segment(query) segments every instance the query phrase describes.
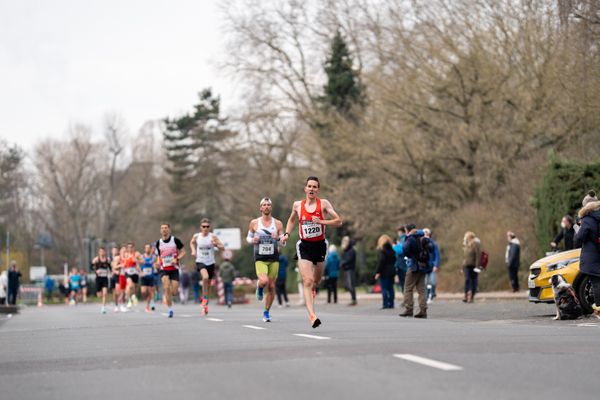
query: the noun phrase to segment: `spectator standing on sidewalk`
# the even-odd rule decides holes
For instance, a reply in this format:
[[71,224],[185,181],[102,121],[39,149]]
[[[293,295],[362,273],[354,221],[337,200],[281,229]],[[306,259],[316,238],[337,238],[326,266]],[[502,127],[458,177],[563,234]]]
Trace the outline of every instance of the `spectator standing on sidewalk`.
[[403,249],[403,244],[406,238],[406,228],[403,224],[397,228],[398,238],[395,245],[393,247],[396,255],[395,266],[395,270],[398,277],[399,290],[402,292],[404,291],[404,286],[407,269],[407,265],[404,254]]
[[574,238],[575,234],[574,225],[574,219],[569,215],[564,215],[561,221],[561,228],[556,236],[552,241],[550,245],[553,250],[558,250],[558,247],[561,241],[564,239],[564,251],[571,250],[576,248]]
[[7,304],[8,282],[8,274],[6,270],[5,270],[0,273],[0,306],[6,305]]
[[333,302],[337,305],[338,296],[337,292],[338,274],[340,264],[340,260],[338,255],[336,246],[333,244],[329,246],[328,252],[326,257],[324,274],[325,280],[325,286],[327,290],[327,303],[331,303],[332,298],[333,296]]
[[405,311],[399,315],[405,317],[413,317],[413,292],[416,288],[418,295],[419,309],[419,313],[415,315],[415,318],[427,318],[427,308],[425,288],[425,284],[426,276],[431,270],[430,258],[433,251],[433,246],[430,240],[424,236],[423,231],[418,231],[414,224],[407,225],[408,234],[403,246],[404,253],[408,260],[408,270],[406,275],[404,297],[404,301]]
[[386,234],[380,236],[377,242],[378,258],[376,273],[374,277],[375,280],[379,279],[380,281],[382,298],[382,309],[394,309],[394,278],[396,273],[394,267],[396,259],[396,255],[392,247],[392,239]]
[[518,271],[520,267],[520,242],[515,233],[511,231],[507,231],[507,237],[508,243],[505,256],[512,292],[519,292],[519,286]]
[[18,269],[16,261],[12,259],[10,267],[8,274],[8,305],[15,305],[19,290],[20,284],[20,280],[22,276],[21,272]]
[[283,302],[285,302],[285,307],[289,307],[289,302],[287,290],[286,286],[287,276],[287,271],[289,264],[288,258],[280,251],[279,256],[279,265],[278,274],[276,282],[276,293],[278,302],[278,306],[281,308],[283,306]]
[[600,203],[594,191],[589,191],[582,203],[583,207],[579,212],[578,215],[581,220],[577,228],[577,233],[575,238],[576,244],[582,246],[580,261],[580,272],[588,276],[592,284],[594,299],[592,306],[594,315],[600,318]]
[[423,229],[424,234],[430,241],[433,247],[433,251],[431,255],[430,262],[431,271],[427,275],[426,281],[427,295],[427,304],[431,304],[436,296],[437,281],[437,277],[440,265],[440,253],[438,245],[436,241],[432,237],[432,232],[428,227]]
[[228,252],[224,252],[223,257],[224,261],[219,268],[219,273],[221,280],[223,284],[224,291],[225,303],[229,309],[231,308],[234,300],[233,289],[233,281],[235,277],[236,271],[235,266],[231,262],[231,256]]
[[340,266],[344,272],[345,286],[346,290],[351,293],[351,299],[349,306],[354,306],[357,304],[356,293],[356,253],[354,249],[354,244],[349,236],[344,236],[341,243],[342,251]]
[[201,302],[200,297],[200,283],[199,285],[200,278],[200,274],[198,270],[194,268],[190,273],[190,277],[192,289],[193,290],[194,302],[195,304],[199,304]]
[[55,284],[54,280],[48,275],[47,274],[45,281],[45,285],[47,300],[49,302],[53,301],[52,300],[53,291]]
[[468,303],[472,303],[477,292],[478,282],[478,272],[474,269],[478,268],[481,255],[481,246],[480,241],[473,232],[467,231],[464,236],[463,241],[463,251],[464,257],[462,266],[465,279],[465,295],[463,302]]
[[190,274],[185,266],[181,266],[179,280],[179,295],[181,304],[186,304],[189,296],[189,289],[191,285],[191,281]]

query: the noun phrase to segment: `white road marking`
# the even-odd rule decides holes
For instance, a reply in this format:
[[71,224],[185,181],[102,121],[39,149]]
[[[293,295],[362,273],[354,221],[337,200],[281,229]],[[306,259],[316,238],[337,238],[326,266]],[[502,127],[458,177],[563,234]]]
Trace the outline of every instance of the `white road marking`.
[[463,370],[463,368],[459,366],[438,361],[418,356],[410,354],[394,354],[393,356],[404,360],[413,362],[439,369],[446,371],[456,371]]
[[295,336],[303,337],[312,339],[323,340],[332,339],[329,337],[321,336],[306,334],[292,334]]
[[225,321],[223,319],[213,318],[206,318],[206,320],[216,322],[221,322]]
[[267,328],[251,325],[242,325],[243,327],[251,329],[260,330],[266,330]]
[[600,325],[593,323],[579,323],[581,324],[577,324],[577,326],[582,327],[597,327]]

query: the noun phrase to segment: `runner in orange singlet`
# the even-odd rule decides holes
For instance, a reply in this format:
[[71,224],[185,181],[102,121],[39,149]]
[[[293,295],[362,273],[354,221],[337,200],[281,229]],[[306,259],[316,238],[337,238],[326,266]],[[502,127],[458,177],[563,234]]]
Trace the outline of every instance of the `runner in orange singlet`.
[[304,200],[294,202],[291,214],[288,220],[285,232],[281,239],[282,244],[286,243],[289,237],[289,233],[294,227],[296,218],[299,218],[300,239],[297,243],[296,248],[299,261],[298,267],[303,280],[305,303],[309,316],[310,323],[313,328],[318,327],[321,323],[320,319],[314,313],[314,300],[316,289],[323,275],[324,265],[328,244],[325,238],[325,226],[339,227],[343,222],[329,201],[318,197],[320,186],[319,180],[315,175],[307,178],[304,190],[306,196]]

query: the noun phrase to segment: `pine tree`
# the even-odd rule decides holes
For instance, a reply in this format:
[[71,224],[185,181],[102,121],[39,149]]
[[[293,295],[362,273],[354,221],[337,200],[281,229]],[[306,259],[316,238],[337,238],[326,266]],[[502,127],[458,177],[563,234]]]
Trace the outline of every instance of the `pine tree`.
[[341,115],[353,121],[358,118],[356,111],[365,105],[365,99],[364,88],[360,81],[359,73],[353,69],[353,61],[346,42],[338,29],[332,41],[330,49],[330,53],[325,63],[324,68],[328,79],[324,89],[324,94],[321,101],[326,111],[334,110]]
[[214,96],[211,89],[204,89],[199,95],[199,102],[194,107],[194,112],[174,119],[165,118],[163,135],[168,163],[165,170],[171,178],[169,186],[177,207],[170,211],[169,220],[180,228],[195,226],[201,217],[219,208],[219,201],[217,195],[219,184],[219,178],[221,171],[220,163],[222,152],[222,142],[235,134],[225,127],[226,121],[220,115],[220,98]]

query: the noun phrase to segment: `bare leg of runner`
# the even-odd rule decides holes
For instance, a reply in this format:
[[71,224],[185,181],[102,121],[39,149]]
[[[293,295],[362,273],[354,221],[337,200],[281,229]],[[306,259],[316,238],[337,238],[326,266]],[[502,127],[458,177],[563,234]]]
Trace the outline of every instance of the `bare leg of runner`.
[[167,305],[170,309],[172,306],[172,287],[170,278],[167,276],[162,276],[161,279],[163,286],[163,295]]
[[314,310],[314,303],[313,290],[318,282],[316,279],[321,279],[323,272],[324,263],[319,263],[315,266],[311,261],[305,260],[299,260],[298,264],[299,270],[303,280],[305,304],[312,324],[316,317]]
[[275,298],[275,288],[276,278],[274,279],[270,279],[266,278],[268,279],[267,284],[267,294],[265,300],[265,309],[270,310]]
[[200,271],[202,283],[202,294],[203,298],[202,303],[203,310],[205,315],[208,314],[208,299],[210,292],[210,281],[208,272],[206,268],[204,268],[200,270]]

